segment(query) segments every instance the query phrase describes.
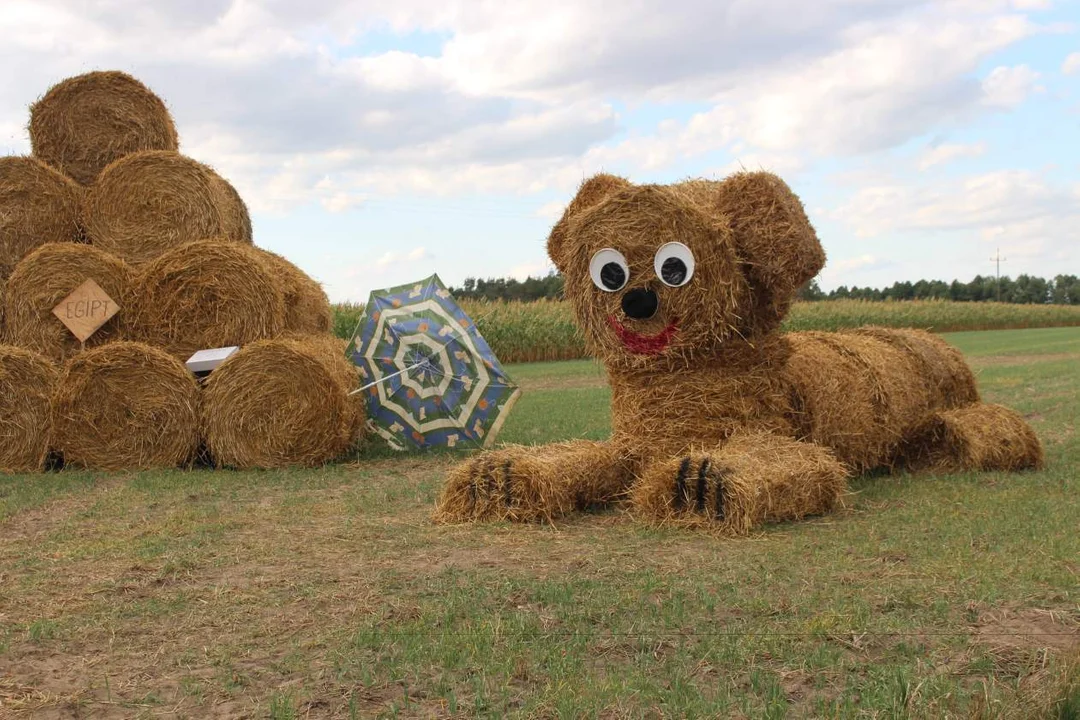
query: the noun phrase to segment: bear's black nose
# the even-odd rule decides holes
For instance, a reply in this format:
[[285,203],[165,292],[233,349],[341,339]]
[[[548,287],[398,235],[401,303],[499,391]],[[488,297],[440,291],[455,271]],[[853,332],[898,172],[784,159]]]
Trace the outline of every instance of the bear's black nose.
[[654,291],[642,288],[636,288],[624,294],[622,298],[621,305],[624,312],[630,319],[642,320],[650,318],[655,314],[658,308],[658,296]]

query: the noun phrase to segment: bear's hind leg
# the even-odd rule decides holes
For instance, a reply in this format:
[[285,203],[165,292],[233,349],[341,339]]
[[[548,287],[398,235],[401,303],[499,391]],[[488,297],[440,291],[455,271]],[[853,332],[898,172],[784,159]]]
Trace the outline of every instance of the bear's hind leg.
[[848,470],[828,449],[817,445],[766,433],[748,433],[734,436],[719,448],[709,452],[692,452],[682,456],[656,461],[646,467],[642,475],[631,489],[631,502],[634,510],[652,521],[712,527],[725,534],[742,535],[765,523],[795,520],[827,512],[835,506],[846,486]]
[[915,430],[903,442],[898,460],[909,469],[915,471],[947,472],[966,471],[1010,471],[1041,468],[1044,464],[1044,452],[1040,440],[1022,416],[1014,410],[997,404],[976,403],[963,407],[937,412]]

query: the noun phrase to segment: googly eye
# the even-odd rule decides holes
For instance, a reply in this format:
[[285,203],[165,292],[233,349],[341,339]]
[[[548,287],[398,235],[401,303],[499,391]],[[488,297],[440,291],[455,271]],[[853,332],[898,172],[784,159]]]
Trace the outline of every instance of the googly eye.
[[629,279],[629,272],[628,265],[624,256],[616,250],[609,248],[605,248],[596,252],[593,256],[590,263],[590,273],[593,283],[600,289],[606,292],[616,292],[625,286]]
[[688,283],[693,275],[695,264],[693,253],[686,245],[676,242],[671,242],[662,246],[657,252],[654,259],[654,267],[657,277],[666,285],[670,287],[680,287]]

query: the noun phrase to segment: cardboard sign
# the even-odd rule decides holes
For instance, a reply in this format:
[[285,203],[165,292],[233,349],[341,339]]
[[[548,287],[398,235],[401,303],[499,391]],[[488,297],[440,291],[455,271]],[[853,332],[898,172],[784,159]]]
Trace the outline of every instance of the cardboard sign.
[[120,310],[116,302],[106,294],[93,279],[87,279],[52,310],[61,321],[81,342],[85,341]]

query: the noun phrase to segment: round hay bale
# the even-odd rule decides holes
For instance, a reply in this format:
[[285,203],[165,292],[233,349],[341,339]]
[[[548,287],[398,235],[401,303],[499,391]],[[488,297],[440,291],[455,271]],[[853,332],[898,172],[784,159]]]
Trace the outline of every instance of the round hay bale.
[[224,196],[223,207],[225,218],[225,235],[248,244],[253,244],[253,230],[250,215],[246,204],[233,185],[227,180],[219,175],[220,189]]
[[240,218],[247,212],[236,207],[239,196],[226,190],[226,181],[207,165],[175,152],[151,151],[126,155],[108,166],[86,194],[84,221],[87,236],[92,243],[135,265],[147,263],[167,251],[183,243],[214,237],[245,243]]
[[0,277],[7,277],[18,262],[35,248],[46,243],[82,242],[83,238],[80,222],[80,205],[83,191],[75,182],[32,157],[12,156],[0,158]]
[[7,340],[13,344],[31,349],[57,362],[62,362],[82,349],[82,344],[52,311],[56,306],[87,279],[92,279],[120,306],[120,311],[97,330],[86,342],[86,347],[97,346],[123,337],[123,323],[133,283],[133,273],[126,263],[93,246],[64,243],[42,246],[23,259],[17,266],[9,279],[3,303]]
[[45,358],[29,350],[0,344],[0,473],[38,472],[44,468],[49,448],[50,402],[59,374],[58,368]]
[[351,427],[350,436],[353,442],[360,440],[365,435],[364,426],[366,419],[366,405],[363,393],[351,394],[362,385],[359,369],[347,356],[349,341],[337,337],[329,333],[309,334],[286,332],[278,339],[295,340],[312,347],[317,347],[322,354],[326,367],[349,393],[351,418]]
[[138,342],[120,341],[88,350],[69,361],[58,383],[51,407],[54,447],[63,456],[65,464],[94,469],[115,470],[162,468],[190,465],[199,447],[198,418],[199,387],[196,380],[180,361],[161,350]]
[[33,154],[83,184],[91,184],[106,166],[129,153],[148,150],[178,150],[179,140],[173,120],[163,101],[141,82],[126,73],[114,71],[94,71],[66,79],[52,87],[30,107],[29,132]]
[[216,465],[241,469],[317,466],[333,460],[349,449],[355,439],[358,426],[354,402],[344,381],[347,371],[344,357],[329,353],[330,346],[324,341],[297,338],[260,341],[246,346],[216,368],[208,377],[203,392],[203,425],[207,447]]
[[284,257],[261,248],[257,248],[269,267],[284,295],[286,312],[285,325],[287,331],[304,334],[330,334],[333,327],[333,313],[327,296],[321,285]]
[[133,336],[145,342],[163,348],[185,360],[196,350],[247,344],[254,341],[278,336],[285,329],[285,306],[283,294],[261,255],[253,247],[227,240],[209,239],[184,244],[167,252],[141,269],[136,278],[131,322]]

